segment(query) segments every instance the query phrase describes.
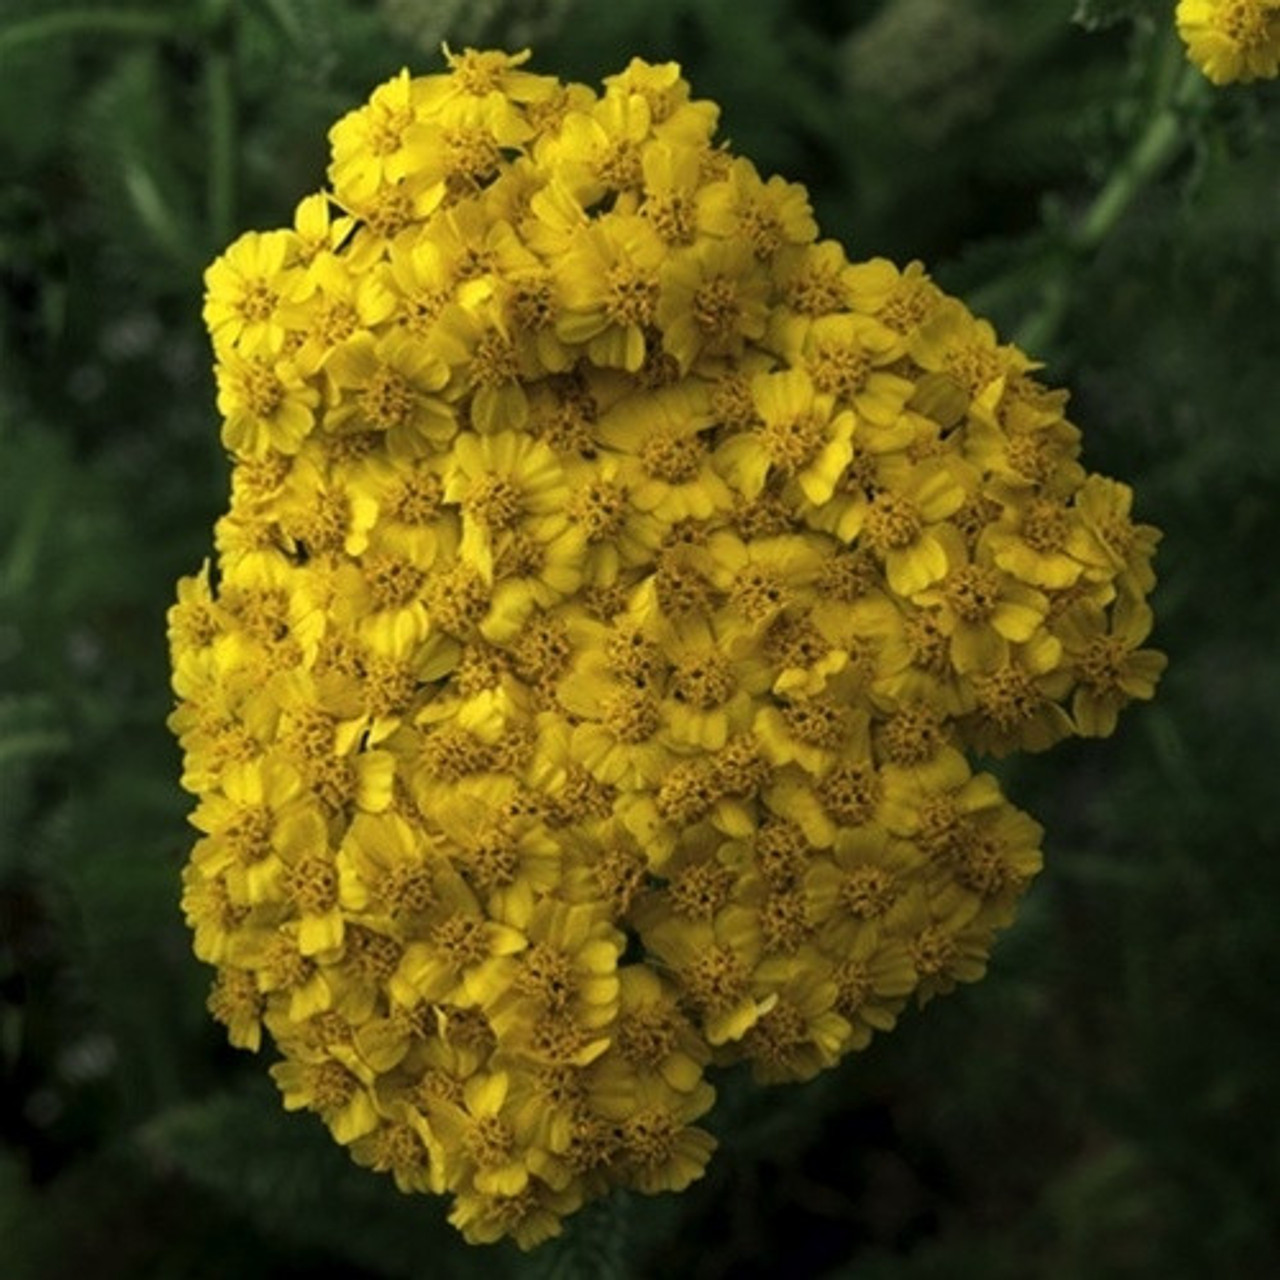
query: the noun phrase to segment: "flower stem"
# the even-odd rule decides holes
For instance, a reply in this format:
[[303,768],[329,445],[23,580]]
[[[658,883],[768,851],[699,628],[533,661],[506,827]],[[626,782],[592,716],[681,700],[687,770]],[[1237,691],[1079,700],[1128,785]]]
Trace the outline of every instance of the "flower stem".
[[1165,170],[1186,144],[1185,120],[1188,108],[1203,91],[1203,76],[1187,62],[1178,40],[1165,43],[1157,73],[1152,111],[1145,127],[1112,174],[1045,265],[1047,273],[1039,305],[1017,330],[1014,341],[1028,351],[1044,350],[1054,339],[1070,302],[1072,276],[1104,243],[1139,194]]
[[0,51],[8,51],[22,45],[67,35],[94,34],[110,34],[133,35],[162,38],[181,35],[182,29],[178,21],[168,15],[144,10],[70,9],[21,20],[0,27]]
[[[1072,246],[1079,254],[1093,252],[1101,245],[1136,196],[1157,177],[1180,150],[1185,139],[1183,128],[1186,108],[1202,90],[1203,78],[1197,69],[1186,62],[1180,43],[1169,42],[1165,47],[1159,78],[1155,108],[1146,127],[1122,162],[1090,205],[1071,240]],[[1178,61],[1171,65],[1171,57]]]
[[205,67],[205,87],[208,128],[207,214],[210,239],[215,246],[222,247],[231,237],[235,224],[236,190],[236,105],[234,79],[234,49],[236,0],[219,0],[212,7],[212,29]]

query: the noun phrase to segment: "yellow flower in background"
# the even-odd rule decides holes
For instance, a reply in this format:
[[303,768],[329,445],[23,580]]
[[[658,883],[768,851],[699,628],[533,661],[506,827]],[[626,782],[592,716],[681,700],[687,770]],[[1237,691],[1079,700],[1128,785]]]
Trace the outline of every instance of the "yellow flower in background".
[[1280,70],[1280,0],[1179,0],[1176,12],[1176,23],[1191,59],[1213,83],[1219,85],[1276,77]]
[[[397,75],[333,127],[329,189],[303,198],[288,229],[242,235],[208,271],[206,308],[232,475],[230,509],[215,525],[216,562],[181,583],[168,620],[184,785],[199,797],[181,901],[199,957],[217,969],[208,1008],[240,1048],[273,1041],[285,1107],[315,1111],[357,1161],[409,1191],[452,1196],[450,1219],[470,1241],[538,1245],[581,1205],[614,1189],[678,1191],[702,1174],[715,1142],[699,1122],[715,1104],[714,1073],[745,1061],[761,1085],[813,1078],[894,1025],[903,1008],[982,976],[990,946],[1039,868],[1041,831],[970,758],[1110,733],[1124,704],[1152,696],[1165,658],[1147,647],[1156,530],[1134,522],[1128,486],[1084,471],[1063,394],[1038,383],[1033,362],[931,282],[921,263],[852,262],[839,243],[820,240],[805,189],[758,172],[714,139],[718,108],[693,99],[677,65],[633,62],[596,91],[524,70],[529,54],[463,50],[442,75]],[[1203,25],[1230,9],[1237,40],[1273,5],[1182,5]]]

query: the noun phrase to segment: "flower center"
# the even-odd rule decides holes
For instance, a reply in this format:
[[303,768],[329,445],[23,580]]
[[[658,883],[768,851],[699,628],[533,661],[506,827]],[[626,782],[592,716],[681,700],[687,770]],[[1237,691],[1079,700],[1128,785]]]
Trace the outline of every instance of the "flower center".
[[1010,868],[1002,856],[999,845],[992,839],[973,838],[964,848],[953,871],[957,881],[964,887],[984,898],[996,897],[1010,884],[1012,877]]
[[694,564],[687,557],[676,552],[663,553],[659,558],[655,578],[656,593],[662,613],[674,618],[703,613],[707,609],[711,596],[710,586]]
[[470,374],[475,385],[479,387],[499,387],[518,380],[520,372],[515,347],[509,338],[496,329],[489,329],[478,341],[472,355]]
[[374,553],[365,557],[362,564],[363,574],[374,608],[380,611],[406,608],[420,600],[427,575],[404,558],[383,553]]
[[853,603],[865,596],[880,580],[880,574],[871,558],[864,553],[856,552],[840,552],[830,556],[819,567],[815,586],[820,596],[829,598],[845,603]]
[[429,610],[433,623],[448,634],[463,637],[487,614],[490,601],[489,588],[479,573],[468,565],[459,563],[434,575],[429,584]]
[[453,79],[462,94],[482,98],[501,87],[502,76],[508,64],[507,56],[500,52],[467,49],[463,53],[450,55],[449,62]]
[[867,512],[862,532],[873,549],[882,556],[893,550],[902,550],[916,541],[923,529],[923,521],[918,510],[908,498],[883,490],[874,498]]
[[743,206],[738,215],[738,229],[743,238],[749,243],[756,258],[762,261],[771,258],[784,243],[784,229],[780,220],[772,210],[758,202],[752,201]]
[[724,655],[716,650],[709,649],[686,657],[675,666],[671,684],[672,694],[677,700],[704,711],[721,705],[731,697],[737,686],[732,665]]
[[1030,503],[1024,516],[1022,530],[1025,541],[1032,549],[1041,554],[1053,554],[1061,551],[1066,541],[1069,530],[1069,519],[1066,511],[1060,504],[1048,499],[1037,499]]
[[798,880],[809,860],[810,847],[802,831],[795,823],[785,819],[769,819],[758,830],[755,843],[755,856],[765,878],[773,888],[787,888]]
[[642,631],[637,628],[628,626],[615,626],[604,639],[604,654],[610,671],[623,680],[639,685],[648,684],[657,674],[662,664],[661,652],[656,644],[646,638]]
[[640,450],[640,459],[646,471],[652,476],[669,484],[686,484],[698,479],[706,451],[700,437],[695,434],[679,434],[669,431],[657,431],[646,439]]
[[387,431],[401,427],[408,423],[414,411],[415,397],[413,388],[403,376],[389,366],[382,365],[359,393],[359,405],[363,416],[376,430]]
[[650,275],[641,272],[630,264],[624,262],[615,264],[607,272],[605,283],[605,313],[611,323],[627,326],[632,325],[643,327],[652,324],[655,315],[659,290],[657,281]]
[[642,1166],[658,1169],[670,1160],[679,1130],[678,1122],[663,1108],[654,1106],[635,1112],[625,1120],[623,1127],[623,1141],[628,1156]]
[[839,311],[844,304],[844,290],[838,272],[813,264],[789,281],[784,289],[785,301],[794,311],[811,316],[820,316]]
[[853,1018],[865,1004],[874,989],[866,961],[847,959],[840,962],[835,968],[832,975],[837,993],[835,1003],[836,1011],[848,1018]]
[[219,970],[206,1005],[214,1018],[228,1028],[233,1028],[241,1024],[257,1021],[265,1006],[265,1001],[258,989],[256,979],[248,972],[224,968]]
[[321,1111],[334,1111],[343,1107],[351,1100],[359,1086],[359,1080],[339,1062],[327,1061],[309,1067],[308,1080],[312,1108]]
[[871,370],[871,359],[858,347],[847,344],[822,344],[808,361],[808,368],[815,388],[821,392],[842,397],[851,397],[863,389]]
[[714,343],[724,342],[736,333],[741,319],[741,305],[736,287],[732,281],[723,277],[715,277],[703,283],[695,292],[692,301],[692,312],[695,323],[705,336]]
[[664,819],[678,827],[686,827],[704,817],[713,808],[721,793],[717,785],[716,772],[704,759],[678,762],[663,778],[655,798],[656,809]]
[[1265,47],[1280,30],[1280,14],[1266,9],[1254,0],[1236,0],[1223,6],[1219,20],[1225,33],[1244,51],[1251,51]]
[[238,302],[238,309],[245,322],[256,323],[265,322],[271,318],[278,301],[278,294],[262,280],[254,280],[249,282]]
[[938,925],[932,925],[927,927],[910,942],[908,949],[913,963],[919,975],[930,978],[941,973],[958,957],[959,948],[954,938]]
[[482,893],[514,883],[520,870],[519,850],[513,833],[504,825],[493,825],[476,836],[467,853],[466,865],[467,875]]
[[1005,372],[1004,365],[995,349],[968,343],[955,348],[947,353],[944,363],[948,373],[972,396],[977,395]]
[[660,725],[660,715],[657,701],[643,690],[622,689],[605,697],[601,702],[602,721],[620,742],[634,744],[645,742],[656,732]]
[[633,1066],[649,1070],[655,1070],[675,1047],[677,1032],[676,1013],[663,1005],[650,1005],[623,1015],[619,1020],[615,1033],[615,1045],[622,1056]]
[[946,861],[953,857],[961,847],[966,835],[966,825],[964,817],[953,793],[945,792],[928,796],[921,802],[918,814],[919,827],[915,835],[916,843],[927,856],[936,861]]
[[783,998],[749,1030],[744,1039],[744,1045],[752,1058],[777,1068],[785,1069],[792,1064],[797,1050],[809,1040],[803,1014],[793,1003]]
[[286,892],[304,915],[320,915],[334,908],[337,900],[337,874],[331,861],[320,857],[307,856],[290,868],[285,880]]
[[412,223],[414,216],[413,201],[408,191],[400,186],[386,186],[379,190],[362,211],[363,220],[377,238],[391,240]]
[[361,925],[348,923],[344,931],[344,958],[352,967],[355,973],[371,983],[385,983],[398,968],[403,952],[401,945],[393,938]]
[[270,810],[264,805],[254,805],[249,808],[241,809],[227,827],[223,827],[223,837],[245,863],[257,863],[271,853],[271,830],[276,825]]
[[466,513],[478,523],[491,530],[503,530],[512,528],[518,521],[522,512],[521,496],[516,486],[507,477],[489,473],[475,477],[467,490],[463,502]]
[[788,729],[799,742],[828,750],[838,746],[843,739],[847,726],[847,709],[833,700],[822,697],[813,697],[786,704],[781,711]]
[[848,872],[840,886],[839,895],[840,901],[846,910],[864,920],[875,919],[885,914],[897,899],[898,893],[894,879],[885,869],[869,865],[857,867]]
[[718,420],[725,426],[738,430],[753,429],[759,425],[759,417],[751,391],[750,379],[743,373],[727,373],[718,378],[712,389],[711,407]]
[[1114,694],[1120,691],[1128,649],[1122,640],[1109,636],[1101,636],[1093,639],[1075,661],[1079,680],[1097,695]]
[[757,625],[773,617],[791,603],[794,593],[779,573],[765,565],[747,565],[735,579],[729,590],[730,598],[735,608],[751,623]]
[[845,760],[836,764],[819,782],[816,789],[823,807],[830,816],[843,825],[853,827],[864,825],[872,819],[881,798],[882,786],[879,774],[870,762],[861,763]]
[[879,741],[888,760],[894,764],[904,766],[923,764],[932,759],[948,740],[941,713],[923,703],[901,707],[881,727]]
[[582,526],[590,542],[615,538],[623,526],[627,508],[626,493],[621,487],[607,481],[592,481],[578,491],[571,500],[569,510],[572,518]]
[[642,858],[631,849],[618,845],[613,845],[597,853],[591,863],[591,875],[600,895],[612,907],[615,920],[624,916],[645,882],[646,865]]
[[670,883],[667,891],[672,910],[681,916],[691,919],[711,919],[728,901],[736,878],[730,869],[712,861],[694,864],[682,870]]
[[935,302],[935,292],[931,286],[920,280],[900,279],[877,313],[878,319],[893,331],[903,335],[913,332],[928,314]]
[[784,474],[793,474],[804,469],[819,454],[827,438],[828,419],[821,414],[807,413],[796,417],[768,423],[757,431],[761,445],[773,464]]
[[1043,483],[1049,476],[1051,457],[1044,435],[1027,432],[1023,432],[1009,438],[1005,453],[1008,465],[1020,475],[1036,483]]
[[404,107],[390,108],[384,106],[373,110],[367,124],[366,139],[369,149],[375,156],[385,157],[399,150],[403,141],[403,134],[413,120],[412,113]]
[[493,173],[501,164],[501,153],[489,134],[481,130],[463,128],[441,130],[439,140],[446,157],[446,168],[450,177],[463,180],[462,187],[476,187],[480,180]]
[[649,196],[641,211],[664,242],[669,245],[686,244],[693,242],[695,228],[692,202],[686,197],[677,193]]
[[511,297],[511,314],[516,328],[533,333],[551,327],[556,317],[553,290],[548,278],[524,279],[516,288]]
[[760,926],[767,950],[787,954],[793,954],[813,931],[802,890],[793,888],[773,891],[760,908]]
[[429,940],[432,948],[439,952],[445,961],[454,972],[458,973],[485,960],[489,954],[489,946],[482,922],[479,918],[455,913],[432,929]]
[[244,396],[252,416],[261,419],[268,419],[274,416],[285,400],[285,387],[269,362],[258,358],[245,369],[242,382]]
[[515,1135],[511,1127],[498,1116],[482,1116],[474,1119],[465,1137],[465,1144],[468,1153],[481,1168],[490,1168],[507,1162],[511,1157],[514,1147]]
[[434,905],[437,897],[432,876],[425,867],[397,866],[387,870],[378,883],[378,897],[389,913],[395,916],[421,913]]
[[399,480],[389,494],[386,505],[387,515],[406,524],[423,525],[430,523],[438,514],[443,495],[443,488],[438,476],[431,472],[419,470]]
[[962,621],[974,624],[986,622],[992,615],[998,602],[1000,583],[999,574],[990,568],[967,564],[954,572],[948,579],[945,586],[946,597],[953,610]]
[[731,949],[722,945],[715,945],[704,952],[683,975],[688,989],[695,1002],[707,1013],[712,1015],[729,1010],[745,998],[749,989],[749,977],[743,964]]
[[636,144],[628,139],[616,139],[602,152],[596,163],[596,171],[600,181],[608,187],[618,190],[642,185],[643,175],[640,154]]
[[981,712],[1002,730],[1012,730],[1034,718],[1045,703],[1045,696],[1029,676],[1018,667],[1007,664],[991,674],[972,679]]
[[404,299],[399,317],[400,324],[411,333],[419,337],[425,336],[438,318],[451,295],[447,291],[439,290],[421,289]]

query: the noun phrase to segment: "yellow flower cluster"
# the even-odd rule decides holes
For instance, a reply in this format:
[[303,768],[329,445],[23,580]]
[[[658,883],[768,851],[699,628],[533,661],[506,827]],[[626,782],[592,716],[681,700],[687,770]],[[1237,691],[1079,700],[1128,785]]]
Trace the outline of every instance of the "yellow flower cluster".
[[617,1187],[678,1191],[701,1173],[714,1141],[697,1123],[714,1102],[707,1071],[746,1060],[762,1083],[808,1079],[890,1027],[905,1004],[974,979],[1040,861],[1040,831],[965,754],[1045,749],[1065,736],[1110,734],[1123,703],[1151,696],[1164,657],[1145,648],[1156,531],[1131,520],[1129,488],[1082,469],[1062,393],[1041,386],[1028,359],[912,266],[849,261],[839,243],[819,240],[806,193],[715,143],[716,106],[693,99],[676,66],[634,62],[597,92],[523,70],[526,56],[466,50],[439,76],[398,75],[332,128],[331,190],[302,200],[292,228],[241,236],[206,274],[224,442],[234,458],[231,509],[216,525],[217,568],[184,580],[169,618],[179,734],[198,831],[182,899],[199,957],[218,968],[209,1006],[235,1044],[256,1050],[265,1026],[284,1058],[273,1070],[287,1107],[315,1110],[354,1157],[410,1190],[453,1194],[452,1220],[471,1241],[540,1242],[585,1200]]
[[1280,72],[1280,0],[1179,0],[1176,11],[1176,23],[1191,60],[1217,85],[1276,77]]

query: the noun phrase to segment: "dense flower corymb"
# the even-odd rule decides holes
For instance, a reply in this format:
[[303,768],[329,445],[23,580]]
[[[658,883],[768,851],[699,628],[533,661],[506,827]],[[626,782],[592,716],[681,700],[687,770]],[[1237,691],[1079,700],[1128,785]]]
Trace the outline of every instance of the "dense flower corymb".
[[1218,85],[1276,77],[1280,72],[1280,0],[1179,0],[1176,12],[1177,27],[1192,60],[1212,82]]
[[207,273],[207,311],[233,473],[230,510],[216,526],[217,566],[181,582],[169,623],[185,785],[199,797],[183,901],[199,957],[218,969],[209,1007],[235,1044],[256,1050],[265,1028],[284,1059],[272,1069],[288,1107],[314,1110],[356,1159],[411,1191],[447,1192],[466,1238],[537,1244],[584,1201],[617,1186],[676,1191],[700,1175],[714,1143],[699,1123],[715,1100],[708,1073],[746,1059],[762,1083],[808,1079],[891,1027],[906,1003],[981,977],[992,941],[1040,865],[1039,831],[970,755],[1042,749],[1071,734],[1106,735],[1126,701],[1151,696],[1164,658],[1146,647],[1155,530],[1133,522],[1128,488],[1084,471],[1063,395],[1037,382],[1032,363],[912,266],[853,261],[818,234],[804,189],[758,173],[714,140],[717,108],[693,99],[676,66],[635,62],[596,92],[525,71],[526,55],[465,51],[444,75],[396,77],[332,129],[331,190],[303,199],[292,228],[242,236]]

